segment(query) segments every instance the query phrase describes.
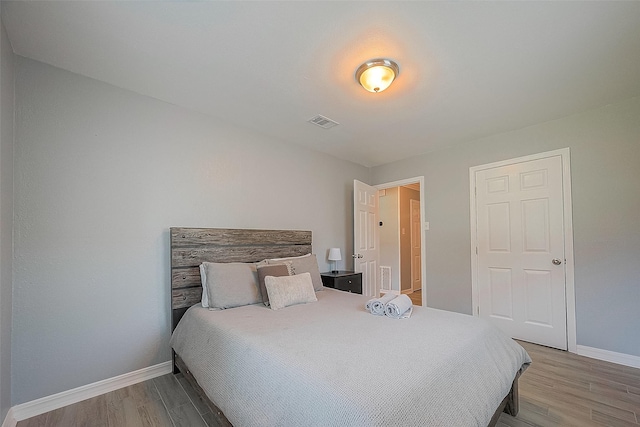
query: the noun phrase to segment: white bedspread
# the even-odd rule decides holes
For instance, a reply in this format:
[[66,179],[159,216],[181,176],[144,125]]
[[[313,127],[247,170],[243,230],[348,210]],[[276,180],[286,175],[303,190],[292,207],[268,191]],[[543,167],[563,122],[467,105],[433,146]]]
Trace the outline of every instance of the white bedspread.
[[364,308],[368,298],[331,289],[316,293],[319,302],[288,307],[276,312],[261,304],[219,311],[210,311],[198,305],[191,308],[185,315],[172,336],[171,345],[183,359],[211,400],[218,405],[233,425],[238,427],[263,426],[486,426],[500,403],[509,391],[515,374],[531,360],[523,348],[485,321],[465,315],[415,306],[412,317],[399,321],[371,315]]

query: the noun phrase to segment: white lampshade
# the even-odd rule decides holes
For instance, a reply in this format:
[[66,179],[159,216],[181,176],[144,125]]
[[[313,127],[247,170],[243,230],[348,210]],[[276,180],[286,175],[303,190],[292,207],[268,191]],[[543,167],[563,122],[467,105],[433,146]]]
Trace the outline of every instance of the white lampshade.
[[340,248],[330,248],[328,258],[329,261],[339,261],[343,258],[341,258],[341,253]]

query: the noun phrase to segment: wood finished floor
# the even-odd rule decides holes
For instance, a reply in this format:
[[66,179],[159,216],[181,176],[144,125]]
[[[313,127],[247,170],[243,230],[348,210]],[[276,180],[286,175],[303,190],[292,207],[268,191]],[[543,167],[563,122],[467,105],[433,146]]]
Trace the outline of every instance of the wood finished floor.
[[524,342],[520,342],[534,361],[521,377],[519,382],[520,402],[520,412],[515,418],[505,414],[501,416],[498,426],[524,427],[535,426],[574,426],[578,427],[601,426],[640,426],[640,369],[633,368],[588,358],[561,351]]
[[422,306],[422,290],[419,290],[407,295],[411,298],[412,302],[413,305]]
[[[503,414],[498,423],[498,427],[609,426],[640,426],[640,369],[632,368],[600,361],[528,343],[521,343],[532,357],[533,363],[519,380],[520,412],[516,418]],[[180,427],[184,426],[199,427],[229,426],[219,415],[210,411],[196,396],[193,390],[181,375],[168,374],[153,379],[49,412],[18,423],[16,427],[132,427],[143,426]]]
[[163,376],[114,391],[25,420],[18,422],[16,427],[215,427],[228,427],[231,425],[217,413],[212,413],[207,406],[197,396],[195,392],[182,375],[167,374]]

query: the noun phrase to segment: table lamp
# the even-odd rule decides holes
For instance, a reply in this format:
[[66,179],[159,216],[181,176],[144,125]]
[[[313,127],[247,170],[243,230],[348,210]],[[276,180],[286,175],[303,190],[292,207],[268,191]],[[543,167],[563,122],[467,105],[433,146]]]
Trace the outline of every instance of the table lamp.
[[330,248],[328,258],[329,261],[333,261],[333,265],[334,267],[332,271],[333,273],[337,273],[338,272],[337,265],[337,261],[341,261],[341,253],[340,248]]

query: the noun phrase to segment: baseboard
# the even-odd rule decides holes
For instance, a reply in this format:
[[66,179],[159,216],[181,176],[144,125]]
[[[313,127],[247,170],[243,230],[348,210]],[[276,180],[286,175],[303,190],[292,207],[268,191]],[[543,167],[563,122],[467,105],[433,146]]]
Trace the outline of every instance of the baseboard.
[[16,427],[17,423],[17,419],[15,417],[13,413],[13,408],[10,408],[8,411],[6,416],[2,424],[2,427]]
[[[172,364],[170,360],[162,363],[125,374],[97,382],[21,404],[15,406],[10,409],[12,416],[15,420],[19,421],[97,396],[109,392],[172,372]],[[7,426],[15,426],[15,424],[7,424]]]
[[627,366],[636,368],[640,368],[640,356],[629,355],[591,347],[579,345],[577,345],[577,354],[583,356],[605,361]]

